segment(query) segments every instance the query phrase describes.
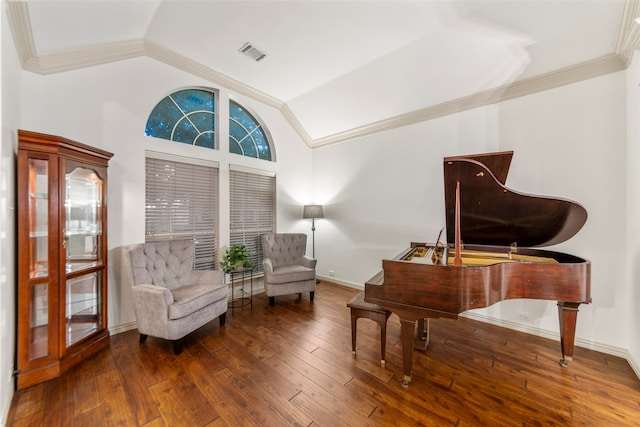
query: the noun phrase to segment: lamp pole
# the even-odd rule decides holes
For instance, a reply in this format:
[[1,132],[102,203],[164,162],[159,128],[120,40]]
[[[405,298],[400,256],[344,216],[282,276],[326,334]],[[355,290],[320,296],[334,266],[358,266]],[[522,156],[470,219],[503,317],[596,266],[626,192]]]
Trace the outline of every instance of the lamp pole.
[[315,224],[315,218],[312,218],[312,256],[315,260],[315,229],[316,231]]
[[305,219],[312,218],[312,255],[315,260],[315,219],[324,217],[323,213],[323,209],[322,205],[304,205],[303,210],[303,218]]

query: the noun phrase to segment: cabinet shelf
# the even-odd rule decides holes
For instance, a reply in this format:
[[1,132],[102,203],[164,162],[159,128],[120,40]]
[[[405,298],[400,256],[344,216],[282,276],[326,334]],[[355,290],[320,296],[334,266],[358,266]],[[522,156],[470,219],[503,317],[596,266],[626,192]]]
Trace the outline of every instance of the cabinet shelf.
[[98,262],[86,262],[84,263],[79,263],[67,264],[66,267],[66,271],[68,275],[75,273],[80,272],[94,268],[98,266]]
[[72,230],[67,230],[65,234],[67,236],[98,236],[102,234],[102,232],[100,231],[89,231],[85,229],[70,229]]

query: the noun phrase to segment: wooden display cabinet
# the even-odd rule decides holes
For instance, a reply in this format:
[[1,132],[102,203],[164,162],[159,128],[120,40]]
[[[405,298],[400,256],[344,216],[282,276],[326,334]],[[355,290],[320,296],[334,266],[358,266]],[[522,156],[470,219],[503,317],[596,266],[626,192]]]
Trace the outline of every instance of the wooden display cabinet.
[[107,166],[112,154],[62,137],[18,130],[18,250],[17,319],[17,388],[22,389],[59,376],[68,369],[109,344],[109,333],[107,327]]

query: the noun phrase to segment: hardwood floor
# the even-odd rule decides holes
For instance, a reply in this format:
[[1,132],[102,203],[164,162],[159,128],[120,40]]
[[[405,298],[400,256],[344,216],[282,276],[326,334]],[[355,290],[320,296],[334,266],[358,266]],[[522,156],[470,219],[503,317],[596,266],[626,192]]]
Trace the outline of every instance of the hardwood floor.
[[358,291],[322,281],[318,286],[314,303],[309,302],[308,295],[276,297],[276,307],[270,307],[264,294],[253,297],[254,306],[228,312],[226,325],[221,328],[216,320],[185,338],[183,354],[174,357],[171,343],[150,337],[145,344],[139,344],[137,330],[112,336],[111,346],[58,379],[15,393],[7,424],[11,426],[272,426],[296,425],[309,426],[420,425],[447,426],[615,426],[638,425],[640,418],[640,381],[624,359],[577,347],[573,362],[565,369],[558,365],[560,343],[464,318],[457,320],[432,320],[430,344],[426,353],[414,352],[413,381],[408,389],[401,388],[402,366],[399,319],[393,314],[388,322],[386,366],[380,366],[379,325],[368,319],[359,319],[357,356],[351,354],[350,317],[346,304]]

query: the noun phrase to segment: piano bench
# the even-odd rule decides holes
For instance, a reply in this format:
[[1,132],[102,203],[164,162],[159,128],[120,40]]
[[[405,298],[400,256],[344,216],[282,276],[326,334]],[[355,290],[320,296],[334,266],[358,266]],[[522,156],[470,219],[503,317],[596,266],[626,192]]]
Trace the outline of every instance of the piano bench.
[[378,323],[381,330],[381,364],[385,365],[386,329],[386,324],[391,312],[375,304],[368,303],[364,301],[364,292],[361,292],[350,301],[347,304],[351,311],[352,352],[355,356],[356,350],[356,338],[357,320],[360,318],[368,318]]

